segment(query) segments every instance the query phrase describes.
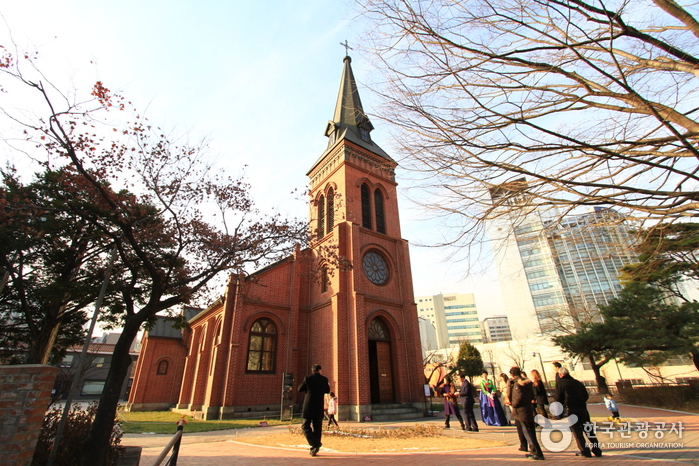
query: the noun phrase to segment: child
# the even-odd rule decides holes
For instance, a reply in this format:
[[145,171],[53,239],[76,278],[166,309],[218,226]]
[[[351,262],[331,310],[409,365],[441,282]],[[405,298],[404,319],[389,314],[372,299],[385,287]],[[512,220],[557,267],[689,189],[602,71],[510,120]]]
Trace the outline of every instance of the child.
[[338,400],[333,391],[329,393],[330,398],[327,411],[328,417],[328,428],[330,428],[334,422],[334,425],[340,427],[335,419],[335,414],[337,414],[337,406]]
[[607,394],[604,398],[605,405],[607,409],[613,415],[609,417],[609,420],[619,422],[620,420],[617,404],[614,398],[611,394]]

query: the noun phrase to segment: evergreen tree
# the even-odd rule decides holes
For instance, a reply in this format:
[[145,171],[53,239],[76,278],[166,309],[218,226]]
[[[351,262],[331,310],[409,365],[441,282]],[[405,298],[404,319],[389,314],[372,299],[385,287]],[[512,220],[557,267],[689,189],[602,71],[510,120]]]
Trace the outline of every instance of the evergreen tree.
[[680,285],[687,277],[699,281],[699,223],[673,223],[658,225],[642,233],[643,240],[636,245],[635,249],[639,256],[638,262],[624,267],[622,271],[622,281],[627,282],[634,281],[652,284],[679,299],[686,300],[681,292]]
[[605,333],[608,329],[605,325],[598,322],[588,322],[582,324],[578,332],[554,337],[552,340],[566,352],[587,361],[590,364],[595,376],[599,393],[607,393],[609,392],[606,380],[601,373],[601,368],[616,356],[617,351],[609,345],[609,336]]
[[483,370],[483,363],[481,355],[478,349],[468,341],[463,341],[460,345],[457,359],[455,363],[451,368],[453,372],[458,372],[465,375],[470,380],[474,376],[480,375]]
[[618,351],[623,362],[636,365],[659,365],[674,356],[691,354],[695,367],[699,370],[699,352],[696,347],[699,342],[699,304],[695,301],[679,301],[668,297],[669,295],[646,283],[640,282],[630,282],[623,289],[619,298],[613,300],[606,306],[600,306],[605,321],[596,332],[602,338],[608,338],[608,346]]
[[583,326],[577,334],[555,337],[554,341],[566,351],[574,355],[584,357],[600,366],[616,356],[624,363],[632,365],[657,365],[665,362],[669,357],[691,354],[695,366],[699,371],[699,352],[696,347],[699,342],[699,304],[695,301],[683,301],[678,304],[677,300],[669,299],[668,294],[651,285],[641,282],[628,282],[618,298],[611,300],[608,305],[599,307],[604,321]]
[[0,189],[0,264],[5,278],[0,295],[0,358],[6,362],[23,362],[31,364],[43,364],[54,363],[62,357],[67,347],[84,342],[85,307],[94,301],[99,291],[106,252],[106,239],[99,230],[68,210],[65,199],[85,197],[86,193],[76,181],[74,172],[69,169],[47,170],[36,175],[30,184],[23,184],[11,169],[3,173]]

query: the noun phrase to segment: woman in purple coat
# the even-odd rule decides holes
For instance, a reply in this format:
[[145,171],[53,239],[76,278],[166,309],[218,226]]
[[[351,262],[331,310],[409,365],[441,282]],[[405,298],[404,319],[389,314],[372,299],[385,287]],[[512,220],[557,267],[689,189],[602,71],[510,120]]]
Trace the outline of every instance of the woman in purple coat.
[[450,378],[448,378],[444,384],[440,387],[441,393],[444,399],[445,428],[450,428],[450,418],[452,414],[456,416],[460,423],[462,430],[466,430],[464,422],[459,410],[458,398],[455,392],[455,387]]

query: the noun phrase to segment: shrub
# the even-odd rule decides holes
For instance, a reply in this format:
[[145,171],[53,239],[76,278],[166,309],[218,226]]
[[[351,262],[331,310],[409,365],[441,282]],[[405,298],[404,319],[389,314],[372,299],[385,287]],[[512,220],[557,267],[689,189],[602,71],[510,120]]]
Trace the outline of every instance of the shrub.
[[696,409],[699,405],[699,386],[676,386],[662,385],[664,386],[636,387],[632,390],[624,391],[622,396],[625,403],[635,405],[639,405],[681,410],[686,409]]
[[[82,404],[74,403],[68,413],[68,419],[64,428],[60,445],[54,460],[54,466],[73,466],[81,463],[83,448],[93,422],[97,409],[97,402],[90,402],[86,409],[82,410]],[[53,440],[56,435],[62,414],[63,406],[55,405],[46,413],[33,458],[32,466],[42,466],[46,465],[53,446]],[[118,447],[123,433],[119,423],[115,422],[111,440],[112,448],[106,466],[116,466],[121,454],[121,448]]]

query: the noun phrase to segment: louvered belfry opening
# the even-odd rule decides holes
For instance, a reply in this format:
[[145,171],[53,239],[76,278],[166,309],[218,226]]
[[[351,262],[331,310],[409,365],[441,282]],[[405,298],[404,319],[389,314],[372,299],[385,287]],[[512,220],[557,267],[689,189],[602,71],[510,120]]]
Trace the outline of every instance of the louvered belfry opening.
[[383,196],[380,190],[376,189],[374,193],[375,203],[376,229],[377,232],[385,234],[386,233],[384,211],[384,201]]
[[362,226],[365,228],[371,229],[372,225],[371,218],[371,210],[370,191],[368,185],[362,183],[361,188],[361,196],[362,218]]
[[329,234],[334,226],[334,191],[331,187],[328,192],[327,199],[327,230]]
[[323,196],[321,196],[318,202],[318,217],[317,222],[318,238],[322,238],[325,234],[324,226],[325,222],[325,200]]

